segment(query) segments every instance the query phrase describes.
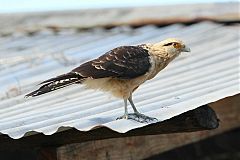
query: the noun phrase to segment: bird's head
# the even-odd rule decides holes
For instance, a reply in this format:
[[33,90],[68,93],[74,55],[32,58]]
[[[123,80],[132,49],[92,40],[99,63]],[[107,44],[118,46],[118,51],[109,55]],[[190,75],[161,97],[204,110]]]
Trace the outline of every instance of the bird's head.
[[185,45],[182,41],[175,38],[169,38],[167,39],[162,41],[154,44],[153,45],[154,48],[158,49],[158,48],[166,53],[170,56],[173,57],[171,56],[176,56],[180,54],[182,52],[189,52],[191,51],[190,48]]

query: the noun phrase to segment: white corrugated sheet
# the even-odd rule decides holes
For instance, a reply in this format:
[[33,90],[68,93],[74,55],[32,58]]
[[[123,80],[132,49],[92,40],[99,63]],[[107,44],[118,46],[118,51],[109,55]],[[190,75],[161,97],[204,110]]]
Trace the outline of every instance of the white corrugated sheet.
[[[90,31],[82,32],[78,32],[74,30],[66,30],[55,34],[50,31],[43,31],[30,36],[24,35],[16,35],[5,37],[0,37],[0,101],[0,133],[6,134],[15,139],[19,138],[34,131],[50,135],[54,133],[61,127],[73,127],[81,131],[87,131],[93,128],[101,126],[108,127],[115,131],[122,133],[126,132],[132,129],[148,125],[147,123],[140,123],[130,120],[114,120],[124,113],[123,102],[99,91],[85,90],[81,85],[76,85],[38,97],[23,99],[26,93],[38,88],[37,83],[49,78],[69,71],[84,61],[102,54],[110,49],[120,45],[129,45],[142,43],[159,41],[169,37],[178,37],[191,47],[192,53],[184,53],[173,62],[155,78],[141,86],[134,94],[133,99],[139,111],[147,115],[158,118],[159,122],[209,103],[239,93],[239,35],[237,34],[239,30],[239,26],[224,26],[207,22],[203,22],[189,26],[175,25],[159,28],[152,26],[146,26],[136,29],[132,29],[127,27],[108,30],[97,29]],[[132,111],[131,107],[128,108]]]

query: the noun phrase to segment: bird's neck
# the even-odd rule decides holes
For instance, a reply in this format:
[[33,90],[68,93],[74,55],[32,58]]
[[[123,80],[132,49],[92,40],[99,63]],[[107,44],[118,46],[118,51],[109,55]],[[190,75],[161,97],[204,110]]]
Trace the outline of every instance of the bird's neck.
[[148,50],[149,54],[153,56],[160,61],[163,62],[163,61],[167,63],[167,64],[177,57],[180,54],[173,54],[166,52],[163,48],[159,47],[155,47],[154,44],[145,44],[141,45],[138,45],[141,47],[147,50]]
[[152,44],[147,44],[144,46],[149,52],[149,54],[153,55],[161,59],[166,59],[166,60],[171,58],[172,56],[166,52],[165,51],[163,48],[154,47],[154,45]]

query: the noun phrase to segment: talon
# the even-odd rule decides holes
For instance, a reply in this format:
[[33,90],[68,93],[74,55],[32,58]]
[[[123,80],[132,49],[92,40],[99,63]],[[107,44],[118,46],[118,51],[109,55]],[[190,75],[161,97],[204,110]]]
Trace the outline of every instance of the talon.
[[115,120],[125,119],[128,119],[128,115],[124,115],[119,117]]

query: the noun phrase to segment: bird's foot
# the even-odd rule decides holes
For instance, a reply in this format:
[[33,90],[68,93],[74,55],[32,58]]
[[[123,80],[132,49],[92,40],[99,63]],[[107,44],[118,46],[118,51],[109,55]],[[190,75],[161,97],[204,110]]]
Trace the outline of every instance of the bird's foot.
[[141,123],[146,123],[155,121],[159,121],[158,120],[157,118],[147,116],[138,112],[133,113],[129,114],[128,115],[128,119],[131,119]]
[[124,115],[117,118],[116,120],[124,119],[128,119],[128,114],[124,114]]
[[145,115],[137,112],[135,113],[126,114],[122,116],[117,118],[117,120],[120,119],[131,119],[141,123],[146,123],[155,121],[159,121],[157,120],[159,119],[152,117],[147,116]]

